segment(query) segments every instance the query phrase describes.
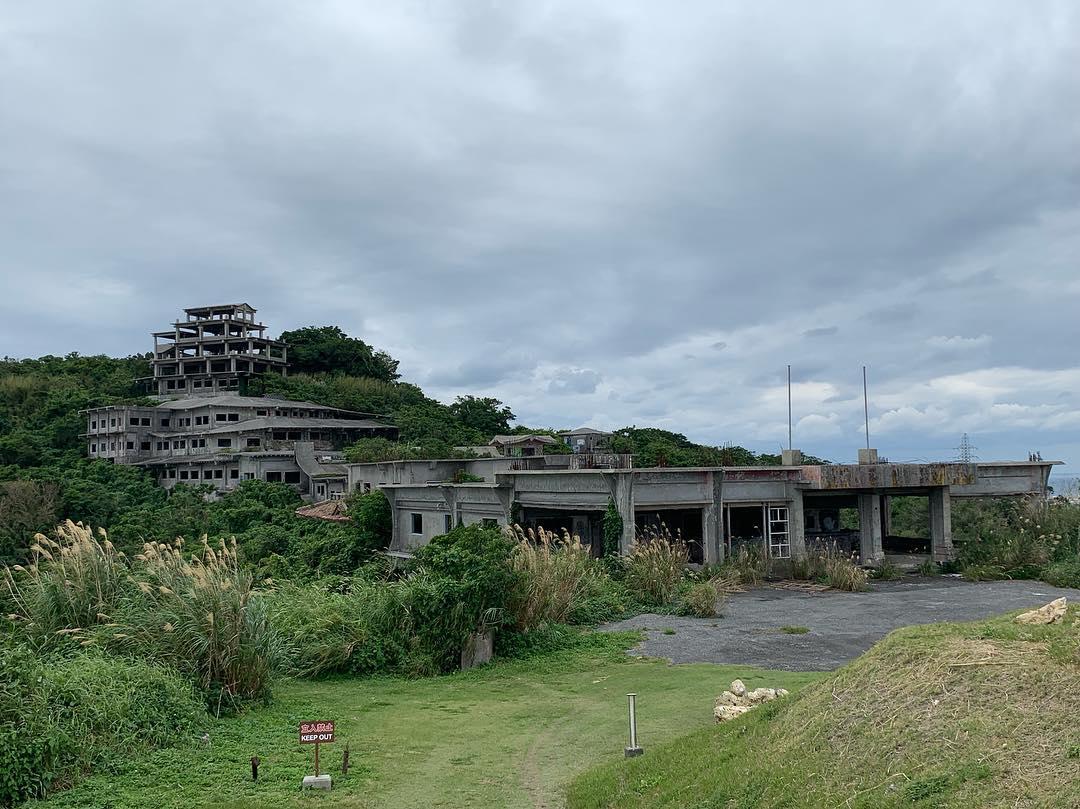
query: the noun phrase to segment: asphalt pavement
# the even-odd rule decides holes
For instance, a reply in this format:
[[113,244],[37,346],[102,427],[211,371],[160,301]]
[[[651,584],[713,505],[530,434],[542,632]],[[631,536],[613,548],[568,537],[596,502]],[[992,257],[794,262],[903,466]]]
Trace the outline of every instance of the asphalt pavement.
[[[831,670],[861,654],[890,631],[903,626],[938,622],[978,620],[1016,609],[1037,607],[1061,596],[1080,603],[1080,590],[1056,588],[1036,581],[967,582],[956,578],[941,576],[872,583],[870,592],[854,593],[836,591],[802,592],[765,586],[729,596],[721,617],[709,619],[646,614],[603,626],[601,630],[646,629],[646,639],[630,653],[665,658],[677,663],[711,662],[795,671]],[[781,627],[803,627],[810,630],[803,634],[787,634]]]

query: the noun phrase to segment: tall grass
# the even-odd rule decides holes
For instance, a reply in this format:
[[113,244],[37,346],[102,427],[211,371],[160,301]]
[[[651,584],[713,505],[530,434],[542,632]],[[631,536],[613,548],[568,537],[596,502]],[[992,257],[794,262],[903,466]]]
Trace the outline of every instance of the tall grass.
[[598,572],[588,548],[582,544],[579,537],[564,530],[561,537],[544,529],[524,529],[518,524],[507,529],[508,535],[517,541],[509,560],[511,568],[518,573],[517,588],[511,599],[510,610],[517,628],[524,630],[532,629],[546,623],[565,623],[577,606],[593,589],[591,585]]
[[725,575],[736,579],[740,584],[754,586],[761,584],[770,575],[770,561],[766,555],[763,547],[741,544],[722,565]]
[[4,569],[3,582],[6,598],[18,615],[27,620],[35,634],[44,635],[67,629],[92,627],[108,618],[132,587],[129,564],[123,553],[115,549],[102,529],[98,538],[89,528],[69,520],[57,527],[55,540],[40,534],[35,535],[31,549],[31,562],[27,568],[19,565]]
[[125,617],[130,636],[125,642],[189,674],[211,699],[217,711],[238,701],[269,698],[271,673],[284,650],[271,626],[265,605],[253,598],[253,574],[239,565],[235,541],[212,548],[203,536],[198,553],[184,556],[182,537],[171,544],[147,543],[137,557],[139,577],[135,583],[140,597],[133,599]]
[[687,544],[678,536],[673,536],[665,524],[649,526],[639,531],[629,553],[624,560],[624,575],[626,584],[631,593],[645,605],[660,606],[674,602],[689,556]]
[[855,563],[856,554],[846,554],[834,543],[807,548],[807,553],[801,558],[792,560],[792,578],[816,581],[835,589],[856,592],[868,589],[869,573]]
[[114,549],[103,529],[96,534],[83,524],[67,522],[58,527],[55,539],[37,536],[30,567],[4,569],[3,582],[13,621],[23,628],[23,635],[42,650],[76,645],[98,646],[163,662],[190,676],[217,710],[250,699],[265,699],[269,694],[271,671],[281,652],[263,606],[253,596],[252,575],[238,564],[235,545],[211,548],[204,538],[197,554],[184,555],[182,538],[171,544],[147,543],[142,553],[130,559]]

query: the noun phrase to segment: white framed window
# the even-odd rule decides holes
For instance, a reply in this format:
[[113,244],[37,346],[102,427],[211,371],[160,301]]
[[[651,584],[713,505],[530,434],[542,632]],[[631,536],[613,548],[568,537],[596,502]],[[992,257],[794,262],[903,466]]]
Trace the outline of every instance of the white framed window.
[[785,559],[790,557],[789,511],[786,506],[768,506],[768,535],[769,555],[773,558]]

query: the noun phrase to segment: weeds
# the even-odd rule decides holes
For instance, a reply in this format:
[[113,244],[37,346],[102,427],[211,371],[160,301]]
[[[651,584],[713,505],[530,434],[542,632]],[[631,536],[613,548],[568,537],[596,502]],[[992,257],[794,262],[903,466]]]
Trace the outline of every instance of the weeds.
[[[741,585],[755,586],[760,584],[766,579],[770,572],[769,561],[762,548],[745,545],[740,545],[723,566],[725,572],[734,577]],[[800,560],[792,560],[793,566]]]
[[658,527],[648,527],[639,533],[628,556],[624,559],[624,574],[627,587],[642,603],[655,606],[671,603],[676,595],[689,555],[687,545],[677,536],[673,537],[665,524]]
[[535,531],[515,525],[506,529],[509,536],[517,541],[510,558],[511,568],[518,573],[517,590],[511,599],[510,610],[517,628],[528,630],[545,623],[566,623],[579,603],[591,590],[591,580],[596,577],[596,566],[590,557],[589,550],[576,535],[572,536],[564,529],[562,537],[541,528]]

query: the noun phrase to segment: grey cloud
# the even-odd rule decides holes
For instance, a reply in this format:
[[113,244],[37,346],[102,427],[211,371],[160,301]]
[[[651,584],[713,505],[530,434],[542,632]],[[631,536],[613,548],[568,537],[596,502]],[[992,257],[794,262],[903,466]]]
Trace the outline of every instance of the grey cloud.
[[[588,4],[298,4],[261,0],[238,6],[199,0],[174,8],[89,0],[76,4],[9,4],[0,36],[0,278],[0,354],[146,351],[149,335],[187,305],[219,299],[249,299],[275,331],[310,323],[334,323],[401,358],[403,374],[445,400],[465,391],[496,395],[536,424],[565,424],[571,393],[574,411],[632,424],[656,419],[709,444],[728,439],[769,448],[784,438],[783,369],[790,362],[805,400],[801,416],[835,417],[843,435],[803,449],[827,456],[849,454],[858,437],[859,366],[872,366],[872,391],[910,391],[912,408],[928,413],[922,386],[932,379],[995,366],[1047,372],[1075,366],[1076,256],[1080,250],[1080,157],[1071,126],[1080,96],[1080,14],[1072,3],[884,6],[690,2],[678,11],[606,0]],[[1033,435],[1006,428],[979,439],[995,455],[1061,440],[1060,430]],[[893,419],[895,445],[929,455],[953,444]],[[993,341],[970,352],[936,350],[925,341],[935,335],[982,335]],[[954,403],[939,422],[951,428],[979,414]]]
[[582,394],[591,394],[595,392],[602,378],[597,372],[587,369],[560,369],[547,385],[549,393]]
[[837,326],[831,326],[827,327],[819,327],[806,330],[801,333],[803,337],[813,338],[831,336],[837,333],[839,329]]

